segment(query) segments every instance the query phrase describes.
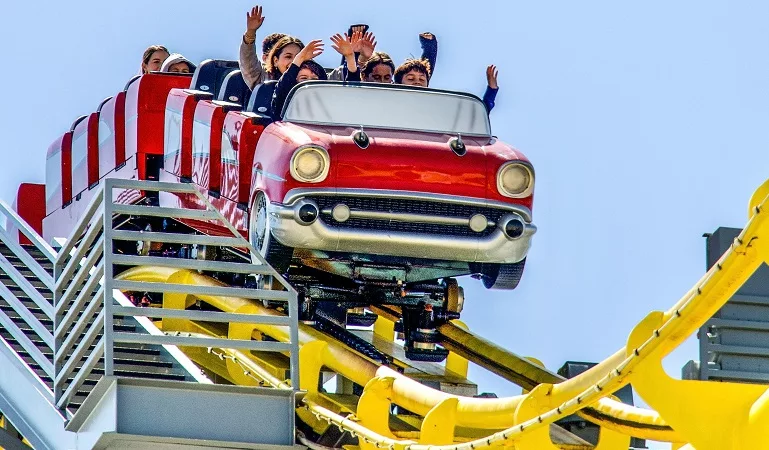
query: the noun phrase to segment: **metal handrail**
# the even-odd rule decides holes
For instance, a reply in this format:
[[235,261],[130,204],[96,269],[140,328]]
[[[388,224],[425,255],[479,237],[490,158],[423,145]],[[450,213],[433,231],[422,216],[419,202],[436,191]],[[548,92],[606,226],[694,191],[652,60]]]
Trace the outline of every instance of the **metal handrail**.
[[35,304],[39,308],[45,313],[48,318],[52,318],[53,310],[53,305],[31,284],[29,280],[20,273],[16,267],[14,267],[6,257],[0,254],[0,267],[13,281]]
[[[176,359],[176,360],[197,382],[207,384],[214,384],[188,356],[181,351],[177,346],[171,345],[163,345],[163,348]],[[148,334],[158,336],[166,334],[157,328],[154,322],[149,317],[133,316],[139,326],[145,329]],[[135,309],[139,308],[132,303],[121,291],[113,291],[115,300],[117,304],[116,309],[120,309],[124,308],[131,309]],[[167,311],[162,309],[150,308],[150,310],[154,310]]]
[[156,318],[179,319],[220,323],[247,323],[258,324],[281,325],[285,326],[290,325],[290,319],[286,316],[281,316],[261,315],[256,317],[252,314],[234,313],[205,311],[187,310],[181,310],[154,308],[134,308],[122,306],[117,306],[112,309],[115,316]]
[[0,313],[0,325],[10,333],[22,347],[44,371],[49,377],[53,377],[54,368],[51,362],[18,326],[4,313]]
[[[7,220],[11,222],[30,241],[42,254],[46,256],[49,261],[53,262],[56,257],[56,253],[50,245],[33,229],[8,205],[4,201],[0,200],[0,213],[5,216]],[[8,225],[6,222],[6,230]]]
[[103,334],[104,326],[103,320],[104,314],[103,309],[96,317],[83,338],[80,341],[64,364],[61,370],[57,372],[55,382],[57,386],[66,381],[68,376],[76,369],[76,366],[88,352],[89,347],[100,334]]
[[71,326],[78,316],[78,314],[89,300],[96,298],[100,298],[101,292],[98,292],[92,296],[88,296],[96,289],[104,289],[99,287],[103,273],[103,262],[96,267],[92,276],[88,281],[70,306],[67,312],[56,326],[54,332],[54,336],[59,339],[70,333]]
[[[89,326],[91,320],[97,313],[102,306],[99,300],[103,294],[103,287],[100,287],[87,306],[78,317],[77,322],[74,322],[72,327],[67,330],[66,336],[62,342],[57,345],[54,357],[54,363],[60,363],[64,358],[69,356],[68,354],[83,333]],[[57,333],[57,340],[61,338]]]
[[57,266],[63,260],[67,260],[71,252],[77,244],[86,228],[91,222],[102,203],[104,198],[104,187],[100,186],[88,205],[76,227],[70,234],[56,257]]
[[[55,309],[57,316],[61,314],[65,308],[69,308],[69,302],[74,298],[77,291],[93,275],[93,271],[97,265],[97,260],[103,256],[103,250],[102,245],[97,245],[90,253],[81,264],[80,270],[70,278],[66,283],[61,280],[57,280],[57,286],[59,286],[56,291],[57,295]],[[96,242],[99,244],[103,243],[103,237]],[[62,289],[65,284],[67,289]],[[80,260],[78,256],[73,258]]]
[[[39,289],[53,290],[54,278],[29,251],[20,244],[18,237],[15,233],[20,232],[47,261],[53,262],[55,258],[55,250],[7,204],[0,199],[0,217],[5,217],[4,225],[0,226],[0,240],[32,275],[25,275],[4,255],[0,254],[0,272],[4,273],[28,299],[50,319],[53,315],[53,305]],[[52,333],[10,288],[4,284],[0,284],[0,295],[16,314],[17,318],[13,319],[0,309],[0,327],[4,328],[47,377],[52,379],[54,375],[53,358],[46,355],[45,347],[54,350],[54,338]],[[38,382],[44,383],[28,363],[24,362]],[[22,321],[25,326],[19,326]],[[39,282],[41,287],[35,286]],[[12,225],[15,229],[11,230]]]
[[[102,359],[105,376],[115,375],[114,355],[116,346],[122,343],[136,343],[169,347],[213,347],[247,351],[255,350],[288,353],[291,363],[291,385],[298,390],[298,304],[296,291],[259,255],[249,241],[245,239],[194,185],[117,179],[107,179],[61,250],[55,263],[55,354],[54,358],[56,404],[65,410],[82,383]],[[144,328],[147,332],[115,331],[115,319],[129,316],[141,322],[159,318],[225,323],[271,324],[287,327],[291,338],[288,342],[257,341],[246,339],[168,335]],[[138,308],[130,305],[120,291],[179,293],[190,295],[216,295],[286,302],[289,316],[276,316],[152,308]],[[282,291],[221,286],[199,286],[169,283],[138,282],[115,279],[114,265],[127,266],[149,265],[192,270],[224,271],[233,273],[271,275],[287,289]],[[143,240],[183,244],[210,245],[235,249],[247,249],[255,264],[116,254],[113,250],[114,241],[138,241]],[[114,215],[125,215],[213,221],[232,232],[230,236],[181,235],[152,231],[116,230],[113,222]],[[115,200],[113,193],[117,189],[147,192],[168,192],[194,195],[200,209],[158,207],[122,204]],[[88,349],[97,338],[99,343],[93,350]]]
[[[55,286],[57,290],[62,288],[62,284],[68,284],[73,275],[81,263],[81,259],[89,249],[102,247],[96,241],[100,236],[102,222],[100,213],[96,217],[98,221],[89,227],[78,249],[70,248],[69,249],[63,248],[58,257],[56,263],[56,276],[57,280]],[[69,247],[69,240],[65,246]]]
[[12,236],[8,234],[6,230],[0,229],[0,239],[11,252],[22,261],[27,268],[32,271],[36,278],[42,282],[48,289],[51,289],[53,285],[53,276],[45,269],[39,263],[29,252],[16,242]]

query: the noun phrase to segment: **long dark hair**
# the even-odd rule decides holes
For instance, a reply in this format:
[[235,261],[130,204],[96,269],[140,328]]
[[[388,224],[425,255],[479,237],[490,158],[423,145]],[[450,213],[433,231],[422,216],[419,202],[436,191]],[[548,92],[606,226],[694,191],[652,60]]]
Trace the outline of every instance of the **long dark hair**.
[[279,57],[283,49],[289,45],[296,44],[302,49],[305,47],[302,41],[295,37],[291,36],[285,36],[279,40],[271,49],[266,62],[266,68],[268,73],[271,78],[276,80],[280,78],[281,74],[277,66],[274,62],[274,57]]
[[150,60],[153,53],[157,51],[163,51],[167,53],[169,53],[168,49],[164,46],[160,45],[152,45],[145,50],[143,55],[142,62],[144,64],[148,64]]

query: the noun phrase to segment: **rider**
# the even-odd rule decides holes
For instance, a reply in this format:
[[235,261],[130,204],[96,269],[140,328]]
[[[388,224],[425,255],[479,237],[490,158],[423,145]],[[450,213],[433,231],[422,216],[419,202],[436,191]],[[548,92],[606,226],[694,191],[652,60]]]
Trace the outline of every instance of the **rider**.
[[242,38],[239,53],[239,65],[244,80],[251,90],[257,85],[271,78],[266,68],[270,53],[273,48],[281,39],[287,35],[283,33],[273,33],[265,37],[262,42],[262,51],[261,60],[257,57],[255,44],[256,40],[256,33],[263,23],[265,18],[262,14],[262,8],[259,6],[254,6],[250,12],[247,12],[247,28]]
[[429,61],[422,59],[408,59],[396,69],[394,75],[394,80],[396,84],[400,84],[413,86],[428,87],[431,74],[431,67]]
[[175,53],[168,56],[163,63],[160,69],[161,72],[172,73],[193,73],[197,67],[182,55],[177,53]]
[[[312,59],[323,53],[323,42],[319,40],[314,40],[298,52],[290,65],[282,74],[275,88],[271,108],[272,117],[278,119],[282,116],[282,110],[289,92],[299,83],[310,80],[326,80],[327,76],[323,67]],[[347,81],[360,81],[360,74],[353,50],[358,42],[363,38],[363,33],[355,32],[351,38],[346,35],[337,34],[331,37],[332,47],[343,56],[346,62],[347,74]]]
[[364,63],[361,69],[361,75],[362,81],[384,83],[392,83],[395,70],[395,66],[391,57],[387,54],[383,52],[374,52],[372,56]]
[[141,74],[146,74],[155,71],[160,71],[162,64],[169,55],[167,48],[161,45],[152,45],[146,49],[142,57]]

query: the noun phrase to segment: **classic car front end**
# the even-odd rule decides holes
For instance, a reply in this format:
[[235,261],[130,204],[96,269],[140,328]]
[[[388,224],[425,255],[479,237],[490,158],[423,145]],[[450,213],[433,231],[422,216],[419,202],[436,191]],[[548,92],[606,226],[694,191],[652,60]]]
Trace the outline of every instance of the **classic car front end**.
[[[405,89],[381,85],[351,86],[305,83],[297,87],[288,102],[283,121],[269,126],[260,140],[255,154],[254,197],[251,224],[252,241],[265,255],[286,258],[289,252],[297,263],[349,279],[418,282],[468,274],[480,274],[490,287],[511,289],[516,286],[536,228],[532,221],[534,169],[521,153],[492,137],[484,105],[474,96],[426,89]],[[349,108],[349,104],[369,104],[371,109]],[[513,278],[503,274],[512,267]]]

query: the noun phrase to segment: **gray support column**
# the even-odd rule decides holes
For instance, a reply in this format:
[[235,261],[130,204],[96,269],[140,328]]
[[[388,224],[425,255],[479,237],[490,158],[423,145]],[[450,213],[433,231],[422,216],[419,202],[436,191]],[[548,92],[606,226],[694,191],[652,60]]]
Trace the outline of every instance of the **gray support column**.
[[[683,378],[697,378],[704,380],[757,383],[769,383],[769,266],[764,264],[756,272],[716,314],[698,331],[699,345],[699,371],[696,362],[692,361],[685,366],[682,374]],[[707,268],[713,266],[730,245],[741,230],[723,227],[707,235],[706,248]]]

